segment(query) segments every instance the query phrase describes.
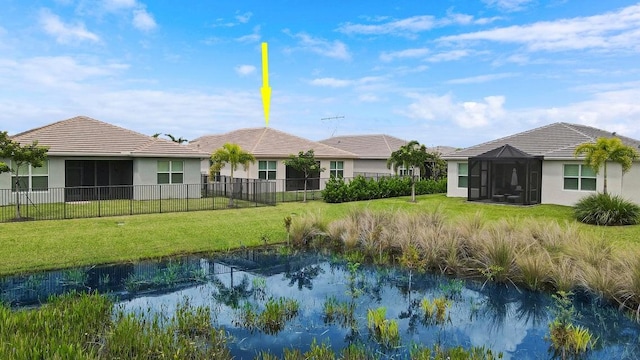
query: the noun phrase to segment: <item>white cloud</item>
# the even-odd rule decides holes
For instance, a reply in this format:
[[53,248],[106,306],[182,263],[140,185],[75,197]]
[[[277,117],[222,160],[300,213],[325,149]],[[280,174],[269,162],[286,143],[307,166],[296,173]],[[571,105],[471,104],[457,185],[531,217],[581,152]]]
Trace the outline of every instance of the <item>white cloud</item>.
[[482,1],[490,7],[494,7],[504,11],[510,12],[519,11],[525,9],[527,5],[534,1],[532,0],[484,0]]
[[367,35],[394,34],[400,35],[404,34],[421,32],[429,30],[435,27],[435,17],[428,15],[424,15],[420,16],[415,16],[404,19],[387,22],[382,24],[368,25],[348,23],[339,27],[338,31],[348,34],[363,34]]
[[320,78],[314,79],[310,81],[310,84],[316,86],[332,87],[336,88],[352,86],[357,86],[361,88],[369,87],[374,86],[385,78],[379,77],[370,76],[368,77],[364,77],[357,79],[339,79],[330,77]]
[[427,59],[430,62],[435,62],[452,61],[460,59],[470,55],[470,52],[467,50],[452,50],[435,54]]
[[559,51],[593,49],[604,50],[622,49],[623,50],[640,51],[640,3],[619,10],[598,15],[532,23],[534,24],[512,26],[483,31],[443,37],[437,40],[444,42],[489,41],[524,45],[529,51]]
[[412,49],[407,49],[399,51],[393,52],[384,52],[380,54],[380,60],[386,62],[392,61],[396,59],[412,58],[416,58],[423,57],[431,51],[426,48],[414,48]]
[[430,30],[437,27],[441,27],[454,24],[457,25],[482,24],[487,24],[499,19],[498,17],[475,19],[472,15],[449,12],[445,18],[438,19],[430,15],[420,15],[378,24],[361,24],[347,23],[340,26],[337,30],[343,33],[348,34],[379,35],[391,34],[391,35],[411,37],[418,33]]
[[373,94],[363,94],[358,97],[359,102],[360,101],[363,102],[367,102],[372,103],[381,101],[379,100],[381,99],[377,96]]
[[145,8],[140,8],[133,11],[133,20],[132,22],[134,27],[142,31],[149,31],[154,30],[157,26],[155,20],[151,14],[147,12]]
[[246,76],[256,72],[256,67],[252,65],[239,65],[234,68],[234,69],[238,75],[242,76]]
[[[325,39],[313,37],[305,33],[299,33],[292,36],[298,39],[297,48],[303,49],[324,56],[337,59],[346,60],[350,60],[351,56],[346,45],[342,42],[337,40],[331,41]],[[289,34],[289,30],[285,30],[285,33]]]
[[481,101],[474,101],[458,102],[454,100],[452,95],[448,94],[441,96],[430,94],[425,95],[413,94],[408,94],[414,101],[403,114],[409,117],[417,119],[422,119],[432,121],[452,121],[460,127],[467,128],[485,127],[503,118],[505,114],[503,107],[505,100],[505,96],[487,96]]
[[79,63],[73,58],[66,56],[58,56],[54,57],[37,57],[24,59],[17,61],[13,59],[0,59],[0,82],[14,84],[15,88],[23,87],[29,89],[38,88],[50,93],[52,89],[74,89],[87,84],[87,81],[97,78],[103,78],[116,75],[128,69],[129,65],[120,63],[94,64],[83,64]]
[[332,87],[336,88],[345,87],[355,84],[352,80],[348,80],[332,78],[328,77],[329,78],[320,78],[314,79],[309,83],[312,85],[317,86]]
[[261,27],[258,25],[253,28],[253,33],[248,35],[242,36],[236,39],[236,41],[246,43],[253,43],[259,41],[261,38],[260,31]]
[[39,19],[42,27],[46,33],[54,37],[58,43],[66,44],[71,43],[85,41],[100,42],[100,37],[94,33],[88,31],[83,23],[79,22],[75,24],[66,24],[56,15],[52,13],[47,9],[41,9]]
[[454,79],[446,81],[447,84],[472,84],[483,83],[501,79],[512,77],[518,75],[514,73],[499,73],[497,74],[491,74],[475,76],[471,77]]
[[235,17],[238,22],[243,24],[249,22],[249,21],[253,14],[250,12],[245,12],[247,13],[240,14]]
[[136,0],[104,0],[103,5],[107,10],[112,11],[123,9],[127,9],[134,8],[138,5]]

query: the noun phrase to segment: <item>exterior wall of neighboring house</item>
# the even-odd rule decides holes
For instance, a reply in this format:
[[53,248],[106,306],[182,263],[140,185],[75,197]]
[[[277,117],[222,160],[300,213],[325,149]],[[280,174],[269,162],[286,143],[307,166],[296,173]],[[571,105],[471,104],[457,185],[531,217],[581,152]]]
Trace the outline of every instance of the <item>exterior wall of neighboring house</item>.
[[466,186],[462,187],[459,186],[459,176],[458,171],[459,167],[458,164],[465,164],[468,162],[465,160],[449,160],[447,167],[447,197],[468,197],[468,190]]
[[387,159],[355,159],[354,162],[354,168],[353,172],[356,174],[366,173],[389,174],[394,174],[393,169],[387,169]]
[[[246,172],[241,165],[234,173],[234,178],[238,178],[259,179],[259,161],[276,161],[276,191],[280,192],[285,191],[286,167],[284,163],[285,158],[258,158],[255,163],[250,165]],[[326,170],[320,173],[320,188],[323,189],[326,182],[330,177],[330,167],[331,161],[343,161],[343,178],[352,178],[354,173],[354,160],[350,159],[316,159],[320,162],[320,166]],[[228,163],[220,170],[220,175],[226,176],[230,176],[230,169]]]
[[[585,164],[579,160],[548,160],[543,162],[542,177],[542,203],[571,206],[584,197],[604,190],[604,175],[602,167],[596,178],[596,191],[590,190],[568,190],[564,188],[564,166],[568,164],[579,165]],[[639,190],[640,182],[632,178],[631,171],[638,173],[640,173],[639,165],[636,163],[630,172],[622,176],[622,170],[620,164],[608,162],[607,167],[607,189],[610,194],[619,195],[627,199],[638,202],[640,198]],[[636,185],[635,189],[630,186]],[[625,184],[629,180],[629,185]]]
[[[134,187],[134,200],[142,200],[176,198],[201,198],[201,174],[200,169],[201,163],[200,159],[166,158],[135,158],[133,164],[133,185],[154,185],[146,187],[142,186],[138,186]],[[162,184],[162,187],[154,186],[158,184],[158,161],[183,161],[183,181],[179,184]],[[190,184],[188,187],[183,184]]]
[[[197,198],[201,197],[200,186],[201,181],[200,174],[200,159],[185,159],[133,158],[133,164],[133,185],[157,185],[158,160],[173,160],[184,161],[184,171],[183,184],[194,184],[189,187],[188,195],[184,190],[178,191],[179,188],[185,189],[184,185],[164,185],[167,191],[163,194],[162,198],[175,197],[182,197]],[[48,191],[33,191],[20,194],[20,203],[34,203],[63,202],[65,198],[65,160],[131,160],[132,158],[114,157],[68,157],[48,156]],[[11,191],[11,174],[3,172],[0,176],[0,205],[14,204],[16,200],[16,193]],[[135,186],[134,200],[158,199],[160,195],[157,186],[146,188]],[[171,187],[177,189],[170,192]]]
[[[596,184],[596,190],[572,189],[565,189],[565,178],[564,171],[565,165],[583,165],[584,161],[576,160],[545,160],[542,165],[541,204],[553,204],[571,206],[584,197],[604,190],[604,176],[602,168],[595,178]],[[609,162],[607,166],[607,188],[609,193],[620,196],[636,203],[640,203],[640,163],[635,163],[630,171],[623,176],[621,166],[616,163]],[[447,197],[468,197],[467,187],[460,187],[458,183],[460,177],[458,164],[467,162],[463,160],[448,160],[448,168]]]
[[624,175],[621,180],[622,186],[621,184],[623,197],[637,204],[640,204],[640,162],[635,162],[630,170],[630,171],[625,174]]

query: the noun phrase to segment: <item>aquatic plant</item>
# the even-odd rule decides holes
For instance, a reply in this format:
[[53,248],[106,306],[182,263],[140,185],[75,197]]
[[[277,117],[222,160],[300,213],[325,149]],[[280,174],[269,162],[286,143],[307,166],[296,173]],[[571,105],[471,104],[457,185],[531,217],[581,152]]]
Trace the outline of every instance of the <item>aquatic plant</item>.
[[589,330],[581,326],[572,323],[578,317],[575,308],[572,304],[571,295],[573,294],[560,291],[554,295],[555,305],[551,310],[555,317],[549,324],[549,335],[548,339],[551,343],[550,351],[551,349],[555,357],[558,357],[564,360],[571,357],[581,356],[594,347],[596,341]]
[[63,271],[62,275],[62,279],[59,280],[59,283],[64,286],[69,287],[78,288],[85,287],[88,280],[88,269],[77,268],[79,269],[71,269]]
[[380,307],[376,309],[368,309],[367,314],[367,325],[372,336],[375,340],[385,348],[389,348],[398,346],[400,342],[399,330],[397,321],[386,319],[386,307]]
[[410,350],[410,360],[429,360],[436,359],[459,360],[495,360],[502,359],[504,354],[500,353],[494,355],[492,350],[484,347],[472,347],[471,349],[467,350],[461,347],[445,348],[437,344],[432,348],[414,344]]
[[423,298],[420,303],[420,307],[423,312],[424,320],[427,322],[434,322],[438,324],[443,324],[447,319],[447,311],[451,304],[453,303],[444,296],[430,300],[427,298]]
[[456,299],[460,297],[465,284],[463,280],[459,279],[451,279],[444,283],[440,283],[438,286],[439,289],[447,299]]
[[353,301],[349,302],[345,301],[338,301],[335,296],[329,296],[325,301],[323,305],[323,319],[326,324],[331,324],[337,322],[342,326],[354,328],[357,324],[355,317],[355,309],[356,305]]
[[267,334],[274,335],[278,333],[284,329],[285,322],[290,320],[297,316],[299,308],[298,300],[281,298],[271,298],[266,302],[264,310],[258,311],[257,307],[246,301],[239,309],[237,316],[236,324],[253,331],[257,329]]

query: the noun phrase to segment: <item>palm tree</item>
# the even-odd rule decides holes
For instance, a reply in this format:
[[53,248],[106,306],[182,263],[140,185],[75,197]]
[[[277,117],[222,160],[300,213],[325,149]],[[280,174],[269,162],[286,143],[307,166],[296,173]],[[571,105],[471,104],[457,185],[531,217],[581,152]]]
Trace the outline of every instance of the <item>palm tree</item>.
[[640,156],[633,147],[623,144],[619,138],[604,138],[598,138],[595,143],[585,143],[576,147],[574,154],[576,157],[584,155],[585,159],[585,164],[589,166],[598,174],[601,166],[603,168],[604,184],[603,193],[607,195],[607,162],[612,161],[618,163],[622,166],[622,175],[630,170],[634,160],[637,160]]
[[233,206],[233,200],[234,172],[241,164],[246,172],[250,164],[255,163],[255,157],[251,154],[243,150],[238,144],[230,143],[225,143],[222,147],[215,151],[211,156],[210,179],[214,178],[215,173],[220,171],[226,164],[230,164],[230,174],[231,194],[229,200],[229,207]]
[[416,203],[415,194],[415,170],[419,168],[422,173],[426,172],[425,168],[425,164],[429,158],[429,155],[426,150],[425,146],[414,140],[413,140],[408,143],[392,153],[390,157],[387,161],[387,168],[393,167],[394,172],[397,174],[398,169],[401,168],[411,173],[411,201]]

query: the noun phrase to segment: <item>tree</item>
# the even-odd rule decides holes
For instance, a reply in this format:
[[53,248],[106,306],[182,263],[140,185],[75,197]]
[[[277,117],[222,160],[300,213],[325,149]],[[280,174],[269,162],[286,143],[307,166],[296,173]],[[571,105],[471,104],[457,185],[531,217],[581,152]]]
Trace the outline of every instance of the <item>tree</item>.
[[585,157],[585,164],[590,166],[597,175],[601,167],[603,167],[603,172],[604,182],[603,193],[607,195],[607,162],[612,161],[618,163],[622,166],[622,173],[623,175],[631,169],[634,160],[637,160],[640,156],[633,147],[623,144],[619,138],[604,138],[598,138],[595,143],[585,143],[576,147],[574,154],[576,157],[581,156]]
[[177,138],[171,134],[163,134],[166,136],[172,141],[177,143],[180,144],[181,144],[188,141],[188,140],[182,137]]
[[441,158],[441,154],[437,151],[427,152],[427,166],[429,167],[431,174],[431,178],[434,180],[439,180],[445,176],[447,171],[447,165],[446,161]]
[[289,155],[289,159],[284,160],[284,165],[292,168],[303,173],[304,175],[304,185],[303,202],[306,202],[307,196],[307,183],[310,176],[313,172],[317,171],[321,172],[325,170],[324,168],[321,168],[315,158],[314,151],[313,149],[304,152],[300,151],[298,155]]
[[425,146],[414,140],[402,146],[397,150],[393,152],[387,162],[387,168],[393,168],[394,172],[397,174],[399,168],[402,168],[410,173],[411,177],[411,201],[416,203],[415,194],[415,186],[416,178],[415,173],[418,168],[422,173],[426,172],[425,168],[425,164],[430,158]]
[[[39,146],[37,140],[28,145],[23,145],[9,138],[7,132],[0,132],[0,159],[6,159],[10,160],[10,165],[0,162],[0,173],[4,172],[8,172],[12,173],[12,182],[15,181],[12,187],[15,185],[16,200],[16,219],[21,219],[20,191],[29,191],[29,183],[25,184],[20,180],[21,172],[26,167],[30,166],[34,168],[42,167],[47,158],[48,147]],[[23,189],[26,184],[27,189]]]
[[255,163],[255,157],[251,154],[243,150],[238,144],[230,143],[225,143],[222,147],[218,149],[210,157],[212,163],[209,174],[211,179],[213,179],[216,172],[219,172],[226,164],[230,164],[230,174],[231,194],[229,200],[229,206],[233,206],[234,182],[234,172],[241,164],[246,172],[250,164]]

